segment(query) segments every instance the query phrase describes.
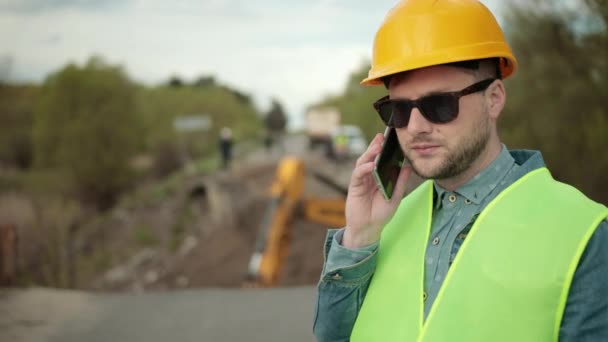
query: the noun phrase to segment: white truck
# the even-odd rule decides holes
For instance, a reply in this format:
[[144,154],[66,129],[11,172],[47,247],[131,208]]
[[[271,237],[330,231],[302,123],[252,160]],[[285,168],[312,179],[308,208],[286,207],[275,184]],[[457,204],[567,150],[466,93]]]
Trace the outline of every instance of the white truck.
[[306,133],[309,139],[309,145],[311,149],[318,145],[322,145],[327,148],[331,148],[332,133],[340,124],[341,115],[339,110],[336,108],[327,106],[325,107],[316,107],[308,110],[306,114],[305,123]]

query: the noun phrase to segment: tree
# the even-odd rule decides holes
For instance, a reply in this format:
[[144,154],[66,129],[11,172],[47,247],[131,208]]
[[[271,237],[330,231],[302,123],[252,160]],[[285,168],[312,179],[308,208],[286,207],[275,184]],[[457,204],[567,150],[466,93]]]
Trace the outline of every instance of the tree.
[[43,86],[39,105],[36,110],[34,125],[34,159],[37,167],[58,169],[71,181],[72,189],[83,200],[91,202],[101,208],[107,208],[112,204],[118,194],[129,185],[131,178],[128,162],[138,145],[139,133],[134,96],[135,88],[120,67],[109,65],[99,58],[93,56],[84,67],[69,65],[47,78]]
[[35,104],[40,87],[32,85],[9,85],[0,84],[0,163],[10,165],[22,169],[29,169],[32,159],[31,133]]
[[511,147],[523,147],[540,149],[554,176],[558,179],[574,185],[596,200],[608,203],[608,161],[606,150],[608,143],[608,99],[605,94],[608,87],[608,34],[606,17],[608,2],[600,0],[586,0],[579,8],[571,9],[550,0],[536,0],[517,3],[509,8],[505,28],[519,65],[519,71],[506,83],[509,99],[500,123],[502,138]]
[[272,100],[271,108],[267,114],[265,120],[265,124],[268,131],[276,133],[280,133],[285,131],[287,123],[287,119],[282,106],[276,99]]
[[172,75],[168,81],[167,80],[167,85],[171,87],[178,88],[183,86],[184,84],[184,83],[180,77],[175,75],[173,77]]
[[[235,139],[242,140],[253,139],[259,135],[263,125],[260,114],[251,103],[242,101],[233,91],[222,85],[216,83],[203,86],[187,85],[175,88],[166,86],[156,87],[140,87],[138,91],[137,107],[138,115],[144,125],[144,148],[158,156],[158,160],[167,158],[172,150],[177,150],[186,137],[193,158],[197,159],[209,157],[217,152],[216,143],[219,130],[223,127],[230,127],[234,133]],[[189,115],[204,115],[210,119],[211,125],[208,131],[196,132],[187,137],[175,131],[173,124],[176,118]]]

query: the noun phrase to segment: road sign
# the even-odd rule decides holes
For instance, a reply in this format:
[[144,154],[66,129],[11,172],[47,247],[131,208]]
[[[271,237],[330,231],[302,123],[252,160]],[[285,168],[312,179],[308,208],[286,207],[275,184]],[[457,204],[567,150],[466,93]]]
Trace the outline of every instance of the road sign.
[[212,124],[211,118],[207,115],[184,115],[174,119],[173,124],[175,130],[180,132],[197,131],[208,131]]

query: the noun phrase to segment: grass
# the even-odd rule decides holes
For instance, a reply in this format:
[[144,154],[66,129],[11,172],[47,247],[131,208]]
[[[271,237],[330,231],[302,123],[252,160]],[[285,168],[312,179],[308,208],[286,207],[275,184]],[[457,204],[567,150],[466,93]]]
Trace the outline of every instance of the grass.
[[189,203],[184,203],[184,205],[181,209],[177,216],[175,224],[171,227],[171,238],[169,248],[172,252],[176,252],[185,236],[188,229],[188,225],[192,222],[194,216],[190,207]]
[[68,188],[71,183],[62,173],[56,170],[39,170],[33,169],[27,171],[4,173],[0,173],[0,191],[4,192],[9,191],[14,191],[41,194],[51,194],[62,193]]
[[135,227],[133,235],[135,242],[141,246],[145,246],[147,247],[152,246],[156,246],[159,244],[159,240],[153,233],[150,227],[140,224]]

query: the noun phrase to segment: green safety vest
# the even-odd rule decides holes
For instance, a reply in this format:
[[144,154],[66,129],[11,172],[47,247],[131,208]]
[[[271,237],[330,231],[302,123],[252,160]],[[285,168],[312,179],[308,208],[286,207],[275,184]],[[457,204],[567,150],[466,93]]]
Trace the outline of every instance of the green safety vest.
[[555,181],[545,167],[527,174],[499,194],[479,215],[450,268],[426,320],[424,322],[424,260],[431,227],[433,188],[431,181],[425,182],[403,200],[394,217],[382,232],[376,269],[351,336],[351,341],[425,341],[442,342],[479,341],[532,342],[557,341],[563,313],[571,281],[585,247],[599,223],[608,217],[608,208],[588,199],[575,188]]

